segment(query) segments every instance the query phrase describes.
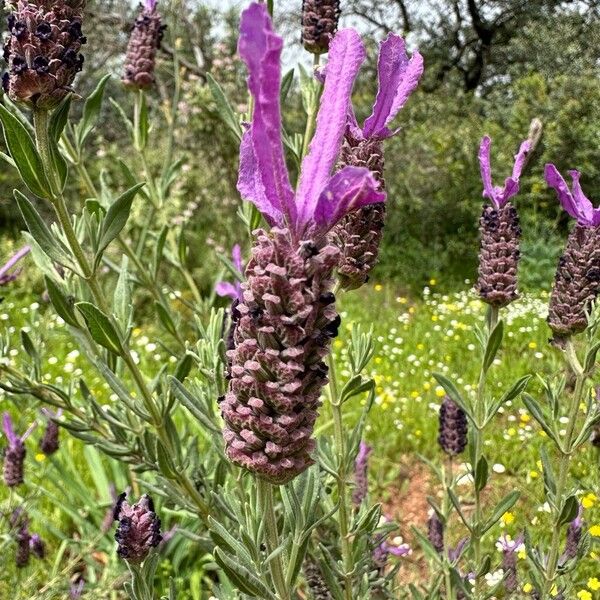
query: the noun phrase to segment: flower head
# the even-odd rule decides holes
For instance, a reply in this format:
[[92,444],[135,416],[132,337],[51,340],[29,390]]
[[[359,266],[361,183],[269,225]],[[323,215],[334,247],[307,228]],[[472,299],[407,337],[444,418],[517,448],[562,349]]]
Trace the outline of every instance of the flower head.
[[555,189],[560,203],[569,215],[576,219],[578,224],[585,227],[595,227],[600,225],[600,208],[595,208],[589,199],[584,194],[579,183],[580,175],[579,171],[575,170],[568,171],[573,183],[572,192],[554,164],[546,164],[544,173],[547,184],[551,187]]
[[8,441],[8,445],[5,450],[4,456],[3,475],[5,484],[10,487],[14,487],[24,482],[24,463],[26,452],[24,442],[36,426],[34,422],[23,435],[19,436],[15,433],[10,415],[6,412],[3,415],[3,430]]
[[[381,140],[393,136],[399,129],[391,130],[388,126],[394,119],[418,84],[423,72],[424,64],[422,55],[417,51],[409,58],[406,52],[405,43],[402,37],[391,32],[386,39],[380,44],[378,60],[378,89],[371,115],[367,117],[362,128],[358,124],[351,105],[348,114],[348,127],[350,135],[356,140],[375,139]],[[325,72],[329,73],[329,64]]]
[[506,179],[503,187],[497,186],[493,186],[491,174],[490,156],[491,138],[486,135],[481,142],[478,156],[480,165],[481,176],[484,189],[483,196],[489,199],[496,208],[501,208],[507,201],[518,193],[519,189],[519,179],[529,154],[532,149],[532,142],[528,139],[522,142],[518,152],[515,156],[515,161],[513,167],[512,175]]
[[40,441],[40,448],[44,454],[48,456],[56,452],[59,448],[59,427],[55,420],[59,418],[62,414],[62,408],[55,412],[53,412],[45,408],[42,408],[42,412],[47,419],[46,427],[42,438]]
[[[232,283],[225,281],[221,281],[216,284],[215,290],[218,295],[222,297],[228,297],[232,300],[242,300],[242,291],[240,283],[237,279],[236,282]],[[241,276],[243,271],[243,267],[241,255],[241,249],[239,244],[235,244],[232,249],[232,262],[235,268]]]
[[355,462],[355,488],[352,497],[353,503],[359,507],[366,496],[368,491],[368,477],[367,473],[368,465],[368,458],[372,451],[371,447],[363,441],[360,441],[359,450]]
[[307,155],[302,162],[298,188],[293,191],[285,162],[281,131],[280,91],[282,38],[274,33],[270,17],[265,3],[253,3],[242,13],[238,49],[249,70],[248,87],[255,100],[252,122],[247,128],[241,143],[238,189],[243,198],[254,203],[271,226],[287,227],[294,241],[321,238],[347,213],[360,207],[385,200],[385,194],[377,191],[377,182],[366,168],[346,167],[331,177],[331,173],[337,160],[344,134],[354,80],[365,57],[365,51],[358,33],[351,29],[340,30],[330,44],[326,78],[317,119],[316,130]]
[[134,564],[143,562],[154,547],[158,546],[162,539],[160,531],[161,521],[154,511],[154,505],[149,495],[143,495],[136,504],[129,505],[126,500],[126,493],[124,492],[119,497],[114,510],[114,520],[120,522],[115,535],[115,539],[118,543],[118,553],[120,557]]

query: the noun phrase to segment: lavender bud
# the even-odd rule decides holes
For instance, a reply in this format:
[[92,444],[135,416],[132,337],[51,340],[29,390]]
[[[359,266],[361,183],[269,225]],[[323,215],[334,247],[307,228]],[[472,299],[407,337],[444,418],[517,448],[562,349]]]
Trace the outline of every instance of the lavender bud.
[[468,426],[466,413],[448,396],[445,396],[440,408],[439,417],[439,431],[438,442],[444,452],[451,456],[455,456],[463,452],[467,444],[467,438]]
[[428,519],[428,531],[427,538],[438,553],[442,554],[444,550],[444,526],[437,513],[434,511]]
[[355,463],[355,488],[352,496],[352,500],[355,506],[359,507],[362,503],[368,492],[368,458],[373,449],[361,440]]
[[21,439],[17,438],[13,443],[9,443],[4,453],[3,476],[5,483],[8,487],[14,487],[24,483],[24,463],[26,455],[26,451],[25,446]]
[[30,550],[36,557],[40,559],[44,559],[46,555],[46,547],[44,542],[38,534],[33,534],[29,541]]
[[59,448],[59,426],[52,420],[48,420],[45,431],[40,443],[40,448],[45,455],[49,456],[55,453]]
[[559,260],[549,306],[548,324],[558,339],[562,338],[584,331],[587,327],[586,309],[588,311],[592,301],[596,299],[600,290],[600,227],[588,227],[577,224],[571,232],[565,249]]
[[147,0],[145,4],[140,6],[139,13],[130,36],[126,55],[124,73],[122,80],[127,87],[138,89],[146,89],[153,85],[155,78],[154,72],[155,68],[156,53],[161,43],[165,27],[161,23],[161,16],[156,8],[157,0]]
[[340,321],[333,303],[327,299],[332,286],[332,271],[339,258],[336,247],[309,242],[294,243],[288,230],[275,227],[268,234],[259,229],[246,274],[247,281],[242,284],[243,300],[237,307],[240,315],[234,334],[235,348],[227,353],[232,365],[228,391],[220,405],[225,424],[223,433],[228,459],[272,483],[284,484],[314,463],[310,455],[314,447],[312,435],[322,388],[327,381],[327,368],[323,360],[329,351],[331,339],[336,336]]
[[306,559],[303,565],[303,569],[307,587],[310,592],[312,600],[331,600],[332,597],[318,565],[310,559]]
[[338,23],[340,12],[340,5],[339,0],[303,0],[302,7],[302,42],[306,50],[315,54],[322,54],[328,51],[330,42],[337,30]]
[[17,548],[15,556],[15,563],[17,568],[23,568],[28,565],[30,556],[30,541],[31,537],[27,528],[27,525],[22,525],[15,536],[17,544]]
[[500,308],[508,305],[518,297],[517,288],[517,269],[520,256],[519,243],[521,232],[518,215],[515,208],[509,201],[499,207],[486,205],[483,209],[480,224],[479,278],[476,285],[476,289],[481,299],[492,306]]
[[[350,213],[335,226],[331,235],[332,242],[339,247],[341,252],[338,267],[338,276],[343,289],[355,289],[361,287],[368,279],[370,272],[376,264],[383,232],[385,217],[385,203],[378,203],[361,208]],[[347,133],[342,147],[338,167],[351,166],[369,168],[379,183],[381,190],[385,188],[383,176],[384,160],[382,140],[374,138],[356,140]]]
[[126,493],[124,492],[119,497],[114,510],[114,520],[119,522],[115,537],[118,544],[117,552],[120,557],[134,564],[143,562],[154,547],[158,546],[162,539],[160,532],[160,520],[154,511],[153,503],[149,495],[143,495],[137,503],[131,506],[126,502]]
[[583,510],[580,504],[577,517],[574,520],[570,522],[568,527],[565,546],[561,559],[561,564],[577,557],[583,530],[583,523],[582,514]]
[[22,102],[37,108],[50,109],[58,105],[71,89],[74,78],[83,65],[83,57],[80,53],[81,46],[86,42],[81,29],[84,0],[18,0],[10,6],[15,9],[8,17],[9,37],[4,48],[5,59],[8,64],[8,72],[3,75],[4,90],[14,102]]

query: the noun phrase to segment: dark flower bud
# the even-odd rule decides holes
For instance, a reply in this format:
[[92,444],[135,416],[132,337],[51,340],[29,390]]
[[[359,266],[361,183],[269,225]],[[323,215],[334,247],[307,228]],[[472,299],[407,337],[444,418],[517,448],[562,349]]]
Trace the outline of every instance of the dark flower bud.
[[444,526],[437,513],[434,511],[428,520],[428,531],[427,538],[438,553],[442,554],[444,550]]
[[467,438],[468,426],[466,413],[448,396],[445,396],[440,408],[439,417],[439,431],[438,442],[444,452],[451,456],[455,456],[463,452],[467,444]]
[[359,507],[362,503],[368,492],[368,458],[373,449],[361,440],[355,463],[355,488],[352,496],[352,500],[355,506]]
[[26,455],[26,449],[24,443],[25,439],[29,436],[35,425],[31,426],[24,435],[19,437],[14,431],[10,417],[8,413],[4,413],[3,418],[3,428],[8,444],[4,451],[3,477],[6,485],[9,487],[14,487],[24,482],[24,463]]
[[302,42],[306,50],[315,54],[322,54],[328,51],[330,42],[337,30],[340,13],[340,5],[339,0],[303,0],[302,7]]
[[34,556],[40,559],[44,559],[46,554],[46,547],[44,542],[38,534],[33,534],[30,538],[29,543],[30,549]]
[[561,559],[561,564],[577,557],[580,543],[583,531],[582,507],[580,504],[577,517],[574,520],[570,522],[568,527],[565,546]]
[[15,563],[17,568],[23,568],[28,565],[30,556],[30,541],[31,537],[25,525],[15,534],[15,539],[17,544],[17,548],[15,556]]
[[516,209],[509,201],[501,206],[484,206],[480,222],[480,229],[479,276],[476,289],[481,299],[488,304],[498,308],[506,306],[518,297],[517,286],[517,269],[520,256],[519,245],[521,230]]
[[141,563],[146,559],[152,548],[158,546],[162,539],[160,531],[160,520],[154,511],[152,499],[147,495],[142,496],[138,502],[130,507],[126,500],[126,493],[124,492],[118,498],[114,511],[114,518],[119,524],[115,536],[118,546],[117,552],[120,557],[134,564]]
[[332,597],[318,565],[307,557],[303,564],[303,569],[307,587],[310,592],[312,600],[331,600]]
[[13,101],[25,103],[33,107],[48,109],[55,107],[69,92],[75,76],[82,66],[83,60],[80,50],[86,39],[81,33],[82,12],[84,4],[83,0],[18,0],[12,4],[14,11],[8,19],[9,36],[4,49],[4,55],[8,65],[8,72],[2,77],[5,91]]
[[515,540],[511,540],[508,536],[504,535],[499,539],[499,546],[502,552],[502,567],[504,574],[504,586],[509,595],[517,591],[518,587],[517,570],[517,553],[523,542],[523,536],[519,536]]
[[45,455],[49,456],[55,453],[59,448],[59,425],[52,419],[61,417],[62,411],[59,409],[55,414],[46,409],[42,409],[43,414],[48,418],[47,425],[40,443],[40,448]]
[[145,4],[140,6],[139,13],[130,36],[126,55],[124,72],[122,80],[126,86],[136,89],[144,89],[152,86],[155,80],[154,70],[157,51],[161,43],[165,27],[161,23],[161,17],[156,8],[157,0],[146,0]]
[[589,227],[577,224],[569,236],[565,250],[559,260],[549,306],[548,322],[557,339],[564,338],[584,331],[587,327],[587,319],[586,312],[600,291],[600,279],[597,275],[600,271],[600,227]]

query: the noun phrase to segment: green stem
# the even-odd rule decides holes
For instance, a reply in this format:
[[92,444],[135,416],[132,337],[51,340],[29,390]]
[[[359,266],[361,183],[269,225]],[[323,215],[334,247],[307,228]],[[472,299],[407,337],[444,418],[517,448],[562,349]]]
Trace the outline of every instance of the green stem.
[[344,581],[344,600],[352,600],[353,595],[352,586],[353,561],[349,533],[348,505],[346,487],[347,474],[346,469],[347,459],[346,438],[344,433],[341,403],[338,394],[334,360],[331,352],[328,357],[329,370],[328,375],[329,379],[330,399],[333,418],[334,437],[338,458],[338,466],[337,481],[339,509],[338,514],[338,525],[341,541],[342,559],[344,571],[343,577]]
[[[447,523],[451,512],[451,503],[450,503],[448,490],[452,489],[453,479],[453,470],[452,457],[449,457],[448,462],[448,468],[444,465],[442,465],[442,476],[444,487],[444,494],[443,498],[442,511]],[[454,600],[455,598],[449,565],[444,565],[445,591],[446,600]],[[444,549],[446,560],[449,562],[448,546]]]
[[[104,293],[76,235],[62,193],[55,190],[52,200],[57,216],[72,252],[98,306],[108,317],[118,332],[117,326]],[[140,370],[135,363],[127,345],[124,341],[121,345],[121,356],[136,384],[142,397],[143,402],[152,419],[157,435],[171,457],[178,456],[166,431],[164,421]],[[48,134],[48,112],[44,110],[34,110],[34,127],[36,135],[36,144],[42,160],[44,169],[50,181],[56,185],[57,177],[51,157]],[[208,507],[185,472],[177,470],[177,479],[180,485],[187,493],[198,509],[201,516],[206,519],[208,512]]]
[[567,486],[569,470],[573,452],[573,443],[578,410],[582,399],[588,374],[582,369],[577,357],[572,341],[567,339],[565,353],[567,362],[576,374],[576,383],[567,414],[569,421],[563,445],[558,448],[560,453],[558,475],[556,485],[556,491],[553,504],[554,524],[546,568],[543,597],[549,597],[557,575],[557,568],[560,550],[561,532],[558,522],[563,505],[563,499]]
[[[280,543],[279,540],[277,521],[274,509],[273,490],[273,485],[257,477],[257,484],[261,513],[265,523],[266,539],[267,551],[269,555],[279,548]],[[285,577],[281,552],[269,562],[269,566],[275,589],[279,600],[291,600],[290,592]]]
[[[308,152],[309,145],[315,131],[319,100],[322,87],[320,84],[315,83],[315,93],[310,105],[307,109],[307,118],[303,140],[300,162],[305,157]],[[314,58],[313,67],[316,68],[320,65],[320,55],[315,53]]]

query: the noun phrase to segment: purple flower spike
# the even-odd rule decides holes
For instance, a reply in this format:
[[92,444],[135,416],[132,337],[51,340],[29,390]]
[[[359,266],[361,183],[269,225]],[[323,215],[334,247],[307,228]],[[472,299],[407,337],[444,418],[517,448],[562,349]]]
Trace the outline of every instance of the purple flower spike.
[[355,463],[355,488],[352,497],[353,502],[356,507],[361,505],[368,492],[368,458],[372,451],[371,447],[363,441],[361,441]]
[[16,279],[23,269],[18,269],[11,272],[10,271],[17,263],[29,253],[31,249],[30,246],[24,246],[9,258],[9,259],[4,265],[0,266],[0,286],[5,285]]
[[345,130],[353,83],[366,54],[358,33],[350,29],[341,30],[330,43],[326,78],[317,120],[316,130],[307,155],[302,162],[298,191],[293,191],[285,161],[281,131],[280,89],[281,75],[280,59],[283,42],[275,33],[265,3],[254,3],[242,13],[238,51],[249,69],[248,86],[255,100],[252,122],[245,132],[240,149],[240,163],[238,189],[243,198],[254,203],[270,225],[288,228],[294,241],[310,238],[317,239],[325,234],[348,212],[365,205],[385,201],[385,194],[377,191],[377,183],[367,169],[344,170],[332,178],[331,174],[340,150]]
[[395,134],[398,130],[389,130],[388,125],[396,116],[417,86],[422,75],[424,67],[423,57],[417,50],[410,59],[407,55],[403,38],[391,32],[380,46],[378,61],[378,90],[372,113],[365,121],[362,131],[358,130],[353,114],[350,115],[351,125],[351,133],[359,139],[375,138],[382,139],[390,137]]
[[580,175],[579,171],[575,170],[567,171],[573,180],[572,191],[571,193],[566,182],[557,169],[554,164],[546,164],[545,169],[545,178],[548,185],[555,189],[560,203],[570,216],[576,219],[578,224],[584,227],[595,227],[600,225],[600,208],[594,208],[592,203],[584,194],[579,183]]
[[[232,300],[242,300],[242,291],[240,282],[236,280],[235,283],[225,281],[221,281],[216,284],[215,290],[217,294],[222,297],[228,297]],[[232,249],[232,262],[234,266],[239,273],[243,273],[243,266],[241,256],[241,249],[239,244],[236,244]]]
[[526,140],[521,143],[518,153],[515,156],[515,160],[511,177],[506,178],[505,182],[503,187],[493,186],[491,174],[490,156],[491,138],[486,135],[481,141],[478,158],[479,158],[481,175],[484,187],[483,196],[489,199],[496,208],[500,208],[505,205],[507,201],[518,193],[519,189],[519,179],[526,161],[528,155],[532,148],[532,144],[530,140]]
[[4,454],[3,475],[5,483],[8,487],[14,487],[24,482],[24,462],[26,454],[26,450],[24,442],[34,429],[36,424],[32,424],[22,436],[18,436],[14,430],[10,416],[6,411],[3,415],[3,430],[8,441]]

